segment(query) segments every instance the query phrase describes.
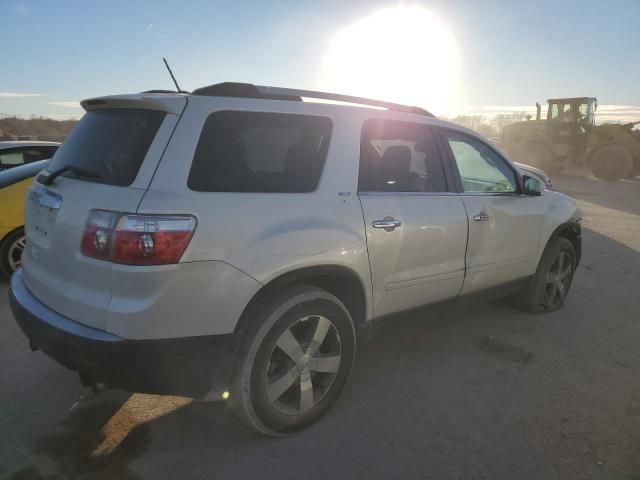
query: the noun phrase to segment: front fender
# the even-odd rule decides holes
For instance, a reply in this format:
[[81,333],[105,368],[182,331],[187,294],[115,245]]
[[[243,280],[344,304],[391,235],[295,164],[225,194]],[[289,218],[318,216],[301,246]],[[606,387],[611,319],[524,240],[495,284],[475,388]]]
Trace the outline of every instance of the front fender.
[[[580,229],[580,221],[582,217],[582,212],[577,206],[575,200],[561,193],[554,191],[545,191],[545,195],[551,196],[546,213],[543,216],[541,228],[540,242],[535,265],[538,265],[545,248],[552,236],[556,235],[566,228]],[[579,260],[581,252],[576,251]]]

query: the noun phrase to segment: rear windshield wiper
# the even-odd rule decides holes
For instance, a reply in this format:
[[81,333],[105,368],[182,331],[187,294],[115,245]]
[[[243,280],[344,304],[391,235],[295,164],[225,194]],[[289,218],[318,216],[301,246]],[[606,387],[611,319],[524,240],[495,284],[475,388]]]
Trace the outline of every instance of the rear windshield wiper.
[[63,173],[67,172],[71,172],[79,176],[91,178],[100,178],[102,177],[99,173],[95,172],[71,165],[67,165],[50,172],[48,176],[41,174],[37,177],[37,181],[42,184],[47,186],[51,185],[54,180]]

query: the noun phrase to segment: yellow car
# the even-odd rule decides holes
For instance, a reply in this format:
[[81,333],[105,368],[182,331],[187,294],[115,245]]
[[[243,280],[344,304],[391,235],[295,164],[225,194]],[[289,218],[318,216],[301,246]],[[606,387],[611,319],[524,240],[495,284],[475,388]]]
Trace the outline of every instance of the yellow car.
[[47,166],[49,160],[42,160],[16,167],[0,172],[0,270],[4,275],[9,276],[21,265],[21,255],[25,245],[24,222],[24,206],[26,193],[33,180],[34,176]]

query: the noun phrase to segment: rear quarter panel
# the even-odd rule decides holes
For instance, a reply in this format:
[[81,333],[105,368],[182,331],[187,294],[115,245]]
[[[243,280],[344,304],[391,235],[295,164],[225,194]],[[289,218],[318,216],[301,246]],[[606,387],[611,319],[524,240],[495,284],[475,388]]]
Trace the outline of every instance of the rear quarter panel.
[[[285,273],[307,267],[334,265],[348,268],[358,276],[364,285],[369,319],[371,300],[370,273],[362,213],[357,194],[358,161],[361,118],[357,115],[341,115],[327,105],[257,100],[191,97],[189,105],[160,164],[155,177],[139,208],[140,213],[174,213],[194,215],[198,220],[196,232],[182,259],[182,263],[197,262],[224,262],[263,285]],[[309,193],[261,193],[195,192],[187,187],[187,178],[203,122],[213,111],[235,109],[320,115],[330,117],[333,123],[332,138],[318,189]],[[227,299],[245,306],[256,292],[250,288],[245,296]],[[211,277],[210,282],[223,281]]]

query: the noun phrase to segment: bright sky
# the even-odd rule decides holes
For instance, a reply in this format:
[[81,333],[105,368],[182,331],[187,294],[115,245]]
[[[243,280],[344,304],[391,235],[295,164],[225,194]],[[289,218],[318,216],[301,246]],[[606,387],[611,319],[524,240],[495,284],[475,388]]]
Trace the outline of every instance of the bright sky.
[[261,2],[167,1],[63,1],[0,0],[0,114],[34,114],[58,117],[82,115],[77,101],[99,95],[140,91],[155,88],[173,88],[160,58],[166,55],[182,87],[188,90],[225,80],[341,92],[419,105],[443,115],[521,110],[549,97],[574,96],[597,96],[607,111],[627,116],[640,116],[640,27],[640,0],[595,1],[579,0],[440,0],[408,2],[349,0],[309,0]]

